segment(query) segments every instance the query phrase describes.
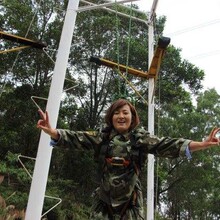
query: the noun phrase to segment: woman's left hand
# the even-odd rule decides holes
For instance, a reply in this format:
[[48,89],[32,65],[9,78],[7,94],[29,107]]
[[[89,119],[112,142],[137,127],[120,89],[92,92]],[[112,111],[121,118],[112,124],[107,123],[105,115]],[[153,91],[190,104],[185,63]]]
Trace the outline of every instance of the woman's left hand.
[[220,133],[220,128],[218,128],[214,127],[209,135],[204,142],[205,142],[209,143],[209,145],[220,145],[220,135],[218,138],[216,135],[219,131]]

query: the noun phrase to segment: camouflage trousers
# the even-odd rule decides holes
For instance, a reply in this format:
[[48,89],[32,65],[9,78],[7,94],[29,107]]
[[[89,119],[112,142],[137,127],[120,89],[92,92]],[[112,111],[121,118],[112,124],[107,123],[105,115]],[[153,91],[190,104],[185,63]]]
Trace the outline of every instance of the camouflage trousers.
[[114,208],[104,202],[100,200],[97,194],[94,195],[94,201],[91,212],[90,220],[144,220],[143,202],[142,191],[138,190],[136,193],[136,199],[135,204],[130,200],[127,202],[119,206]]

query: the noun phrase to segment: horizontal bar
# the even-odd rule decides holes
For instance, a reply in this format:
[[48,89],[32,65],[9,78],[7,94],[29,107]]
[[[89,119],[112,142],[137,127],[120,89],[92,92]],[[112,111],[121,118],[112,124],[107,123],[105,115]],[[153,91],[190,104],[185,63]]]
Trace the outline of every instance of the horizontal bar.
[[[104,7],[102,9],[106,10],[113,13],[117,13],[117,15],[118,15],[129,18],[130,19],[138,21],[146,24],[147,26],[148,24],[148,22],[142,19],[137,18],[133,16],[131,16],[127,14],[120,12],[119,12],[115,10]],[[81,2],[92,5],[98,5],[93,3],[92,3],[85,0],[81,0]]]
[[91,10],[99,8],[111,6],[117,4],[128,3],[126,2],[140,1],[138,0],[121,0],[123,1],[114,2],[110,2],[98,5],[87,6],[81,7],[77,10],[75,11],[80,12],[81,12],[89,10]]
[[30,46],[38,49],[42,49],[42,48],[46,47],[46,44],[41,43],[39,42],[33,41],[29,39],[25,38],[19,36],[6,33],[2,31],[0,31],[0,38],[1,38],[15,42]]
[[113,69],[117,69],[117,67],[120,71],[124,72],[140,77],[149,79],[150,78],[156,78],[159,71],[162,60],[162,58],[166,49],[170,42],[170,38],[164,37],[160,37],[162,38],[159,38],[157,47],[154,53],[150,67],[148,72],[146,72],[134,69],[105,59],[96,57],[90,57],[90,62],[93,62],[97,64],[98,65],[103,65],[109,67]]
[[17,47],[5,50],[0,51],[0,54],[2,54],[10,52],[14,52],[20,50],[28,48],[30,48],[30,46],[24,46],[20,47]]
[[102,58],[94,57],[90,57],[90,62],[93,62],[97,64],[98,65],[103,65],[109,67],[113,69],[116,68],[114,69],[118,69],[123,72],[124,72],[137,76],[144,78],[148,78],[148,73],[143,71],[138,70],[128,67],[125,66],[108,60]]
[[148,23],[154,22],[153,21],[155,15],[158,2],[158,0],[154,0],[154,2],[153,2],[151,10],[149,14]]

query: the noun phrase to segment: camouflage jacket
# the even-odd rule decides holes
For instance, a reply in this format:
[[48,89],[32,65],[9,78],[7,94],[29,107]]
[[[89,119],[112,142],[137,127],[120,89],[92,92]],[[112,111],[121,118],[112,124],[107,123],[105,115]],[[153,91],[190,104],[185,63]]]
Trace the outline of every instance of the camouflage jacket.
[[[133,131],[124,135],[119,134],[113,130],[111,133],[108,140],[103,140],[103,133],[99,132],[92,132],[74,131],[58,129],[61,138],[53,144],[54,146],[87,150],[93,149],[98,157],[101,175],[100,186],[98,190],[99,199],[110,205],[115,206],[122,204],[130,199],[131,196],[136,187],[140,188],[137,169],[140,170],[140,160],[144,163],[149,153],[156,155],[154,156],[173,158],[184,156],[187,148],[191,140],[180,138],[171,138],[167,137],[161,138],[152,135],[143,128],[138,128]],[[115,163],[109,163],[105,161],[109,158],[122,159],[126,160],[131,162],[126,166]]]

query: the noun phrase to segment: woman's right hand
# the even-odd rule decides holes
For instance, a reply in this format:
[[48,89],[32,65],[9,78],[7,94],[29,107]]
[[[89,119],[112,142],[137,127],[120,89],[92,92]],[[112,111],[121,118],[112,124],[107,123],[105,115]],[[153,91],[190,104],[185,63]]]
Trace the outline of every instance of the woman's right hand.
[[59,135],[56,129],[51,128],[51,126],[49,120],[49,116],[47,111],[45,111],[45,114],[40,108],[38,111],[39,115],[40,113],[41,118],[42,119],[38,120],[37,124],[37,128],[41,129],[42,130],[47,134],[51,136],[54,140],[58,140],[59,139]]

